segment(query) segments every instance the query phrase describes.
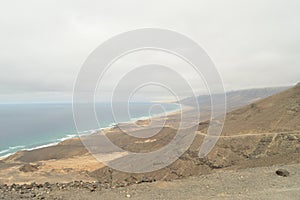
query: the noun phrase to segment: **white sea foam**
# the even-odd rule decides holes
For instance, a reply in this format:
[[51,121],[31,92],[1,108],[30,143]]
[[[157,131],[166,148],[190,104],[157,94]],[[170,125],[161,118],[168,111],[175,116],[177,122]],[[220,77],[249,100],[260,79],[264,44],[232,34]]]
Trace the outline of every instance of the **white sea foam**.
[[[20,146],[20,145],[18,146],[14,146],[10,147],[7,149],[1,150],[0,153],[0,159],[6,158],[7,157],[11,155],[20,150],[22,150],[26,147],[24,146]],[[1,155],[2,154],[4,155]]]
[[14,147],[9,147],[10,150],[20,149],[26,147],[24,146],[12,146]]
[[[24,146],[14,146],[10,147],[6,149],[0,151],[0,155],[3,154],[5,155],[1,156],[1,157],[5,157],[3,156],[7,157],[8,154],[12,154],[13,153],[18,150],[24,149],[26,147]],[[7,154],[5,154],[6,152]]]
[[0,160],[8,157],[9,156],[15,154],[13,153],[9,153],[7,154],[6,154],[2,156],[0,156]]
[[9,152],[9,149],[4,149],[6,150],[1,150],[0,153],[1,154],[8,152]]
[[59,139],[57,140],[61,142],[66,140],[78,137],[78,135],[76,134],[68,134],[67,136]]
[[46,144],[38,146],[32,148],[24,149],[29,151],[34,150],[44,148],[57,145],[59,142],[54,142],[52,143]]

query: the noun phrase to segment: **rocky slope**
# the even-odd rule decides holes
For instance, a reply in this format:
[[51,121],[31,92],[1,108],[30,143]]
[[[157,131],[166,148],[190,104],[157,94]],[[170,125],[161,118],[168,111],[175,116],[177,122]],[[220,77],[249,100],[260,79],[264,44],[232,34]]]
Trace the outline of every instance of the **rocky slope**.
[[[114,170],[99,163],[91,156],[88,154],[78,139],[68,140],[56,146],[38,150],[21,152],[15,155],[9,157],[0,163],[0,182],[16,182],[20,183],[29,182],[51,182],[52,185],[56,182],[68,182],[82,180],[93,181],[102,187],[102,184],[109,188],[122,187],[133,185],[139,183],[145,183],[161,181],[170,181],[192,176],[201,176],[221,171],[244,169],[255,167],[263,167],[277,165],[288,165],[300,163],[300,120],[299,116],[300,94],[300,84],[291,89],[256,102],[232,112],[228,113],[223,133],[219,139],[217,144],[207,157],[203,159],[198,158],[198,152],[205,136],[205,132],[209,122],[202,122],[196,134],[196,138],[187,152],[182,155],[179,159],[169,166],[160,170],[148,173],[140,174],[126,173]],[[137,152],[147,152],[156,150],[169,143],[176,133],[176,129],[167,126],[160,130],[158,134],[149,138],[136,138],[125,134],[117,127],[106,133],[113,143],[126,150]],[[126,161],[126,154],[111,160],[113,162],[119,159]],[[146,134],[146,132],[141,131],[134,134]],[[93,141],[93,135],[88,138]],[[24,166],[29,163],[31,166]]]

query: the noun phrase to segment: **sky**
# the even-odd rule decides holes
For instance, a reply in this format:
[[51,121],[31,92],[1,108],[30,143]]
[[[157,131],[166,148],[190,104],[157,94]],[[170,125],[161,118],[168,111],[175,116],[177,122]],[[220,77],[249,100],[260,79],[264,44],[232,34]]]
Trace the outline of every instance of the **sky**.
[[[113,0],[109,1],[99,0],[82,1],[76,0],[45,0],[41,1],[35,0],[18,1],[14,0],[1,0],[0,5],[0,99],[0,103],[29,102],[46,102],[71,101],[73,88],[77,75],[88,56],[102,43],[114,36],[127,31],[142,28],[154,28],[169,29],[185,35],[201,45],[213,61],[222,78],[226,91],[250,88],[293,85],[298,82],[300,77],[300,28],[299,24],[300,16],[300,0],[249,0],[245,1],[235,0],[185,0]],[[136,55],[129,56],[115,65],[115,69],[128,65],[145,64],[145,60],[167,63],[171,65],[183,66],[178,59],[158,52],[149,53],[145,52]],[[169,99],[167,93],[157,89],[147,88],[153,100]],[[190,71],[185,75],[194,84],[198,94],[203,93],[203,82],[195,77]],[[160,74],[162,78],[169,78],[168,74]],[[110,90],[109,86],[103,86],[103,91]],[[117,74],[119,70],[115,70],[113,74]]]

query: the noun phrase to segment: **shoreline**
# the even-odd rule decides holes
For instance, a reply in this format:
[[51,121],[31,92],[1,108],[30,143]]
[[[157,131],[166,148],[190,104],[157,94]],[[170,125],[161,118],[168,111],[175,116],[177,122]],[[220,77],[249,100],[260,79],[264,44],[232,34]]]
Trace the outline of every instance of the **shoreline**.
[[104,133],[114,128],[120,124],[125,125],[129,125],[133,123],[137,123],[139,121],[145,121],[150,119],[150,118],[154,119],[158,119],[162,117],[165,117],[172,116],[184,111],[188,110],[187,107],[183,108],[179,108],[168,111],[155,115],[151,117],[147,116],[144,116],[136,118],[132,118],[132,120],[121,122],[116,123],[112,123],[105,127],[97,129],[93,129],[79,132],[73,134],[73,133],[68,134],[61,138],[56,139],[56,141],[51,141],[48,143],[43,144],[35,146],[36,147],[30,147],[26,148],[26,146],[22,145],[13,146],[6,149],[0,151],[5,153],[7,150],[7,152],[11,150],[12,149],[18,149],[17,151],[0,156],[0,161],[1,161],[9,157],[14,155],[19,152],[24,151],[32,151],[49,147],[52,147],[58,145],[63,142],[73,139],[79,138],[79,139],[83,136],[87,136],[92,135],[101,131]]

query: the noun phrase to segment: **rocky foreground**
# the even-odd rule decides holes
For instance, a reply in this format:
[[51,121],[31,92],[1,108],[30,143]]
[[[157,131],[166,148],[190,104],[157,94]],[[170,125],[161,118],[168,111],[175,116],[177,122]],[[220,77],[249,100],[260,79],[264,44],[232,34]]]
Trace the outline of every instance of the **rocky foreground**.
[[[58,197],[53,196],[59,191],[66,192],[66,191],[97,192],[104,190],[125,187],[133,184],[125,181],[113,186],[111,182],[98,182],[100,181],[87,182],[81,181],[75,181],[67,183],[51,183],[47,182],[40,184],[34,182],[29,184],[13,184],[9,185],[5,184],[0,184],[0,199],[12,199],[17,198],[24,199],[28,198],[33,199],[43,199],[47,198],[56,199],[61,199]],[[149,183],[155,182],[157,180],[150,180],[146,178],[141,178],[140,180],[136,180],[134,184]]]
[[138,200],[163,199],[193,199],[257,199],[269,200],[294,199],[299,199],[300,185],[300,164],[292,165],[279,165],[268,167],[252,168],[240,170],[234,170],[226,171],[220,170],[213,174],[191,177],[173,181],[160,181],[149,183],[145,180],[139,181],[143,184],[134,184],[127,187],[111,187],[110,183],[74,181],[75,182],[61,184],[61,183],[52,184],[48,183],[40,184],[33,183],[20,185],[16,184],[10,185],[0,185],[0,199],[72,199],[77,200],[88,199],[104,199],[108,200],[119,199],[134,199]]
[[43,199],[47,198],[56,199],[61,199],[60,197],[56,197],[52,195],[52,193],[56,193],[58,191],[64,191],[85,190],[91,192],[101,191],[102,189],[106,189],[111,188],[111,187],[109,183],[103,183],[95,181],[94,183],[79,181],[73,181],[75,182],[65,183],[58,183],[52,184],[48,182],[46,182],[42,184],[33,183],[29,184],[16,184],[8,185],[6,184],[0,185],[0,199],[18,199],[18,198],[22,199],[26,198],[31,199]]

